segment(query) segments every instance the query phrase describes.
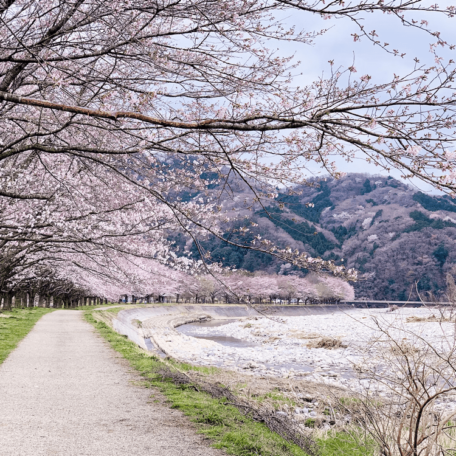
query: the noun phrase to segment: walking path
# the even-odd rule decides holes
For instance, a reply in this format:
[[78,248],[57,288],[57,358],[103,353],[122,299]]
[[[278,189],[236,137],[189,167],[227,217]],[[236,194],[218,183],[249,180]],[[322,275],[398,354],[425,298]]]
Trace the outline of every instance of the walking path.
[[38,456],[42,455],[89,456],[217,456],[225,453],[209,447],[202,436],[197,434],[182,413],[155,402],[151,395],[159,396],[159,392],[139,386],[140,378],[127,366],[126,362],[99,337],[78,311],[62,310],[45,315],[34,328],[0,367],[0,455],[5,456]]

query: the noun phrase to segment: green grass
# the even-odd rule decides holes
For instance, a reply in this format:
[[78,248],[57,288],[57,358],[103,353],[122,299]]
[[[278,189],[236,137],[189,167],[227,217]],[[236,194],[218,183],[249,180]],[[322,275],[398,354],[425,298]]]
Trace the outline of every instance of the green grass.
[[270,399],[274,408],[277,409],[281,408],[285,404],[292,407],[296,407],[298,405],[296,402],[277,391],[272,391],[262,395],[252,395],[252,398],[262,404],[266,399]]
[[[110,344],[118,352],[129,361],[132,367],[139,371],[145,380],[146,386],[151,387],[157,387],[167,398],[172,407],[180,410],[194,422],[200,432],[212,440],[215,448],[223,449],[227,454],[242,456],[258,455],[267,456],[306,456],[305,452],[297,446],[289,443],[278,435],[271,431],[263,424],[246,417],[235,407],[227,404],[225,400],[212,398],[209,394],[197,391],[189,385],[178,386],[170,380],[163,379],[156,373],[163,365],[162,361],[138,348],[133,342],[115,332],[104,323],[95,321],[89,310],[85,315],[87,319]],[[177,368],[184,371],[193,370],[210,373],[213,368],[197,367],[173,361]]]
[[175,366],[176,367],[181,371],[187,372],[190,371],[194,371],[199,372],[203,374],[209,375],[218,373],[221,369],[213,366],[196,366],[188,363],[180,362],[176,362],[175,360],[169,359],[168,363]]
[[0,364],[6,359],[9,354],[28,333],[39,319],[45,314],[53,311],[53,309],[45,308],[27,308],[25,309],[13,309],[10,311],[1,312],[1,314],[9,317],[7,318],[0,317]]
[[325,434],[323,438],[316,439],[320,450],[320,456],[371,456],[377,453],[375,443],[370,437],[363,434],[361,430],[357,429],[352,429],[351,432],[330,431]]
[[352,397],[340,397],[339,400],[340,404],[344,406],[348,407],[356,405],[361,405],[362,403],[360,399]]
[[140,303],[136,304],[128,303],[120,303],[110,302],[107,304],[102,304],[98,305],[90,306],[85,305],[72,308],[69,310],[84,310],[82,311],[101,309],[113,306],[116,306],[117,312],[124,309],[129,308],[135,308],[151,306],[160,306],[167,307],[171,306],[180,305],[183,303],[178,304],[174,303],[156,303],[146,304]]
[[113,306],[125,306],[125,304],[111,303],[107,303],[109,304],[104,304],[91,306],[83,305],[85,306],[80,306],[69,309],[70,310],[85,310],[83,311],[99,309],[110,307]]

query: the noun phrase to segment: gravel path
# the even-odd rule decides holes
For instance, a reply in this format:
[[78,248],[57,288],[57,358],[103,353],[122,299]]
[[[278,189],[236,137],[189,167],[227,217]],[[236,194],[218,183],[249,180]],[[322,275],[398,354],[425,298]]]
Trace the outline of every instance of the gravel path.
[[90,325],[84,321],[80,312],[61,310],[45,315],[34,328],[0,367],[0,452],[2,456],[34,456],[45,455],[86,456],[144,456],[148,455],[161,456],[221,456],[224,452],[210,448],[202,436],[198,435],[181,412],[163,405],[163,397],[155,390],[147,389],[139,385],[140,379],[136,373],[131,371],[124,360],[101,339]]

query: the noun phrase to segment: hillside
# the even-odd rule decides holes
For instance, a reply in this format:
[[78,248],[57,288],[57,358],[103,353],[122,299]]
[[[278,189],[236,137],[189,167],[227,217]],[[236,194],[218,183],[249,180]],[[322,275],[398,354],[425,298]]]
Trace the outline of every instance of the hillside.
[[[249,225],[251,231],[242,237],[243,241],[257,234],[274,241],[281,246],[289,246],[326,259],[331,259],[357,269],[360,273],[360,280],[354,284],[357,298],[405,300],[410,296],[416,299],[415,286],[417,282],[419,292],[432,292],[438,295],[444,292],[446,274],[452,270],[456,262],[456,253],[453,247],[456,237],[456,203],[449,197],[431,197],[390,177],[370,176],[366,174],[352,174],[338,180],[330,178],[314,182],[315,186],[299,188],[301,195],[279,195],[279,201],[284,204],[253,212],[253,219],[259,226],[253,229],[247,221],[237,223]],[[230,246],[216,239],[207,239],[201,243],[206,250],[211,253],[212,259],[225,265],[253,272],[259,270],[282,274],[303,274],[287,264],[282,264],[270,256]],[[234,199],[243,198],[241,186]],[[184,247],[185,239],[174,239]],[[230,206],[230,200],[226,199],[223,203],[226,208]],[[193,255],[197,255],[196,248],[192,247]]]

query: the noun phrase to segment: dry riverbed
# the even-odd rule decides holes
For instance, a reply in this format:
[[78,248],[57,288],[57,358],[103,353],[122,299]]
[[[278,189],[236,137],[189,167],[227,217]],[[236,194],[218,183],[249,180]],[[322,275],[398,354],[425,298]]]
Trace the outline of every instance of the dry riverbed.
[[[195,345],[191,353],[185,351],[186,361],[200,365],[215,366],[264,378],[276,378],[300,380],[358,391],[366,387],[368,380],[363,379],[363,371],[383,361],[382,346],[377,343],[385,335],[378,327],[388,331],[392,339],[413,346],[422,338],[443,351],[454,339],[454,322],[440,321],[438,312],[424,308],[404,308],[392,312],[382,309],[355,309],[343,312],[337,311],[331,314],[296,317],[277,317],[272,319],[256,317],[220,324],[207,323],[182,326],[176,329],[188,336],[207,338],[210,344]],[[438,404],[440,408],[451,409],[456,405],[452,399]],[[381,396],[388,387],[377,383],[378,392]]]

